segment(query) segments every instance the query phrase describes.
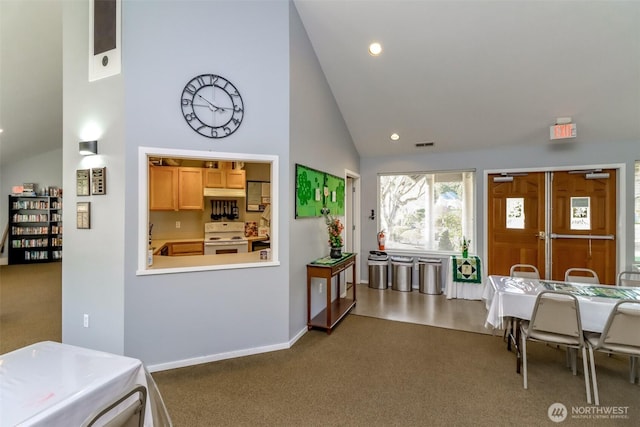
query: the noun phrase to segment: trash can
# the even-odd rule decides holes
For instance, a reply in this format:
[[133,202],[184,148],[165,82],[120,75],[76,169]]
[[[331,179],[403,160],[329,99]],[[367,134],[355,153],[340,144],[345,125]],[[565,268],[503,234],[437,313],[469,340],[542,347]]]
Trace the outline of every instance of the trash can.
[[412,292],[412,280],[413,262],[413,258],[398,256],[396,257],[391,257],[392,273],[392,290],[407,292]]
[[439,259],[433,259],[422,258],[418,259],[419,279],[419,292],[429,294],[442,294],[441,269],[442,261]]
[[370,251],[370,254],[368,258],[369,284],[369,288],[380,289],[387,289],[388,285],[388,273],[389,257],[385,252],[377,251]]

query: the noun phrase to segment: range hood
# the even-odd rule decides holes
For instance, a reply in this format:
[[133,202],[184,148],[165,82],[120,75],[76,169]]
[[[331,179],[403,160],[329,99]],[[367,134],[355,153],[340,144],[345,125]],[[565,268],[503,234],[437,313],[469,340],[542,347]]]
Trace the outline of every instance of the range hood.
[[245,198],[245,190],[243,189],[214,188],[204,188],[204,197],[217,198],[226,198],[224,199],[233,198]]

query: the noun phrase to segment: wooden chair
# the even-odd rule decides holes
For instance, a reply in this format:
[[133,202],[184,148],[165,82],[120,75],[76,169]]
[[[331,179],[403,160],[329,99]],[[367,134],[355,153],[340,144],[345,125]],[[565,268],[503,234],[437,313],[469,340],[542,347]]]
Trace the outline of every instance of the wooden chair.
[[619,286],[640,287],[640,272],[634,271],[623,271],[618,274],[617,279],[616,285]]
[[568,268],[565,273],[565,277],[564,281],[567,282],[585,283],[596,284],[600,283],[598,276],[596,272],[590,269],[586,268]]
[[526,344],[528,340],[558,345],[572,350],[573,361],[572,366],[574,375],[577,375],[576,362],[577,350],[582,350],[584,376],[587,398],[587,402],[591,404],[591,394],[589,380],[586,347],[581,324],[579,305],[576,297],[568,292],[554,291],[542,291],[537,297],[530,321],[522,321],[521,326],[521,340],[524,388],[528,389],[528,373]]
[[601,334],[595,333],[586,333],[586,340],[589,351],[595,404],[599,406],[599,397],[597,384],[594,354],[594,350],[604,352],[609,354],[613,353],[625,355],[630,357],[630,374],[629,378],[631,383],[635,383],[638,373],[637,373],[640,357],[640,301],[632,300],[621,300],[614,307]]

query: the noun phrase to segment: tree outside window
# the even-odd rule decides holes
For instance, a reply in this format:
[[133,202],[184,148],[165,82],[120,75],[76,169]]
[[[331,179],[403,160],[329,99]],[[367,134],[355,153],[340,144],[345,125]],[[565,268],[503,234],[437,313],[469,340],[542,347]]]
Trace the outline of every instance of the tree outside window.
[[463,236],[469,239],[473,234],[473,191],[474,172],[462,172],[395,174],[379,175],[379,198],[380,228],[386,232],[386,249],[453,252],[461,252]]

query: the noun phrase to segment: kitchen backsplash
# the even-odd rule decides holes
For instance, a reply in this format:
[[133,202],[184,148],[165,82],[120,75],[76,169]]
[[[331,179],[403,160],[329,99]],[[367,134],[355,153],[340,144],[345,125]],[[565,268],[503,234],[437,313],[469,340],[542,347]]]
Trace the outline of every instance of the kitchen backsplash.
[[[205,207],[204,211],[149,211],[149,222],[153,224],[153,228],[152,239],[181,239],[202,238],[204,234],[204,222],[212,222],[210,207],[205,199]],[[244,200],[238,200],[239,214],[239,218],[233,221],[242,222],[253,222],[260,224],[261,212],[246,212],[244,203]],[[176,228],[176,222],[180,222],[180,228]]]

